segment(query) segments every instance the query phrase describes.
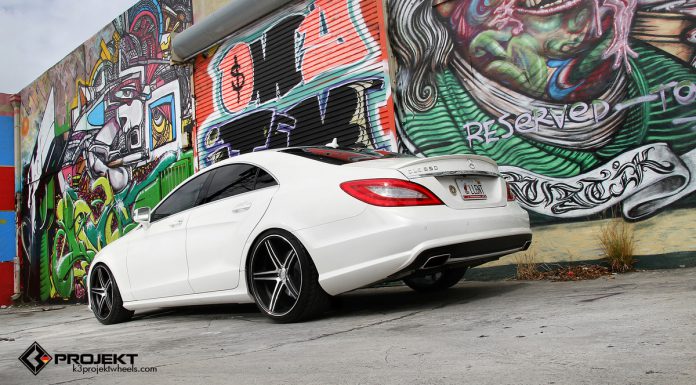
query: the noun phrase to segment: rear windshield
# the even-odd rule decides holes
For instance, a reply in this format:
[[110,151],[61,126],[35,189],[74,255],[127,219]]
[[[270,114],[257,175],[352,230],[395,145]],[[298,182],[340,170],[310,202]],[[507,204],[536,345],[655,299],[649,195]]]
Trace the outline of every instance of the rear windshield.
[[281,150],[281,152],[287,153],[311,159],[322,162],[336,165],[340,165],[365,161],[381,159],[398,158],[411,158],[414,156],[380,150],[364,149],[336,149],[329,147],[304,147],[300,148],[293,148]]

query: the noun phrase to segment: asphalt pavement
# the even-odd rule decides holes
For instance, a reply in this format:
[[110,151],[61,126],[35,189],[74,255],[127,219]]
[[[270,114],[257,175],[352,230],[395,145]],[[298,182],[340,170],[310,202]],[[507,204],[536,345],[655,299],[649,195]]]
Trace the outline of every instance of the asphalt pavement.
[[[696,384],[696,268],[631,273],[581,282],[464,281],[442,294],[418,294],[403,286],[360,290],[339,297],[338,306],[321,319],[299,324],[282,325],[269,322],[251,304],[177,309],[137,314],[132,322],[111,326],[100,325],[84,305],[57,305],[0,309],[0,384],[62,384],[67,383],[168,384],[497,384]],[[18,358],[36,340],[52,360],[35,376]],[[133,356],[133,365],[121,365],[118,372],[94,372],[99,365],[85,365],[91,359],[126,361]],[[124,372],[129,367],[150,372]]]

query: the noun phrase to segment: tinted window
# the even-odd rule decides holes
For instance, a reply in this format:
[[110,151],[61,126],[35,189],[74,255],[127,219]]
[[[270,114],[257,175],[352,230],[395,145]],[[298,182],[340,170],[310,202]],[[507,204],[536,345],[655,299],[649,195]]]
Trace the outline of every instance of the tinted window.
[[268,187],[277,185],[277,183],[273,177],[263,169],[258,169],[257,180],[256,178],[255,188],[256,190]]
[[253,190],[256,177],[257,168],[251,165],[237,164],[220,167],[213,171],[212,180],[205,196],[201,203],[207,203],[222,199],[243,193],[248,192]]
[[189,209],[195,206],[200,192],[207,178],[207,173],[191,180],[179,188],[162,203],[152,214],[152,220],[154,221],[165,218],[169,216]]
[[397,158],[411,158],[412,156],[408,155],[379,150],[363,149],[336,149],[329,147],[303,147],[299,148],[293,148],[280,151],[282,152],[292,154],[319,161],[332,164],[339,165],[364,161],[380,159]]

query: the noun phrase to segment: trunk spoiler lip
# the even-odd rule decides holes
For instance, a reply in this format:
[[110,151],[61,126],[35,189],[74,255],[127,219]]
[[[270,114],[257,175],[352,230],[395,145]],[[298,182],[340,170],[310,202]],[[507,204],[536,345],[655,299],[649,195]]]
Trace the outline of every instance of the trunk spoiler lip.
[[[458,155],[445,155],[426,158],[422,158],[402,164],[397,166],[397,170],[410,179],[415,179],[427,177],[435,177],[455,175],[472,175],[496,177],[502,177],[502,174],[499,172],[497,163],[491,159],[487,157],[476,155],[467,155],[462,154]],[[418,166],[430,162],[447,161],[449,160],[470,161],[475,160],[487,163],[492,166],[495,170],[483,170],[459,168],[447,170],[438,170],[436,166],[434,170],[419,170],[416,172],[408,171],[409,167]]]
[[478,155],[459,154],[457,155],[444,155],[422,158],[421,158],[402,164],[398,166],[399,169],[430,161],[447,160],[452,160],[456,159],[463,160],[469,159],[483,161],[489,163],[497,168],[498,164],[492,159],[487,157]]
[[500,177],[504,176],[500,173],[492,172],[476,170],[454,170],[452,171],[447,171],[426,173],[413,175],[404,175],[411,179],[415,179],[427,177],[435,177],[457,175],[476,175],[481,176]]

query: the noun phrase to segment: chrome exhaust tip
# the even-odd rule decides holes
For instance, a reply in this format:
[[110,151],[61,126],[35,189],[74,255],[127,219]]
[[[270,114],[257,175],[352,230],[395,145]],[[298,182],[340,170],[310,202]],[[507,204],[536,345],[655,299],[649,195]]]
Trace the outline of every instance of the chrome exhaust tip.
[[421,266],[421,269],[429,269],[438,267],[443,265],[449,260],[451,255],[449,254],[441,254],[443,255],[439,255],[433,256],[427,259],[425,263]]

